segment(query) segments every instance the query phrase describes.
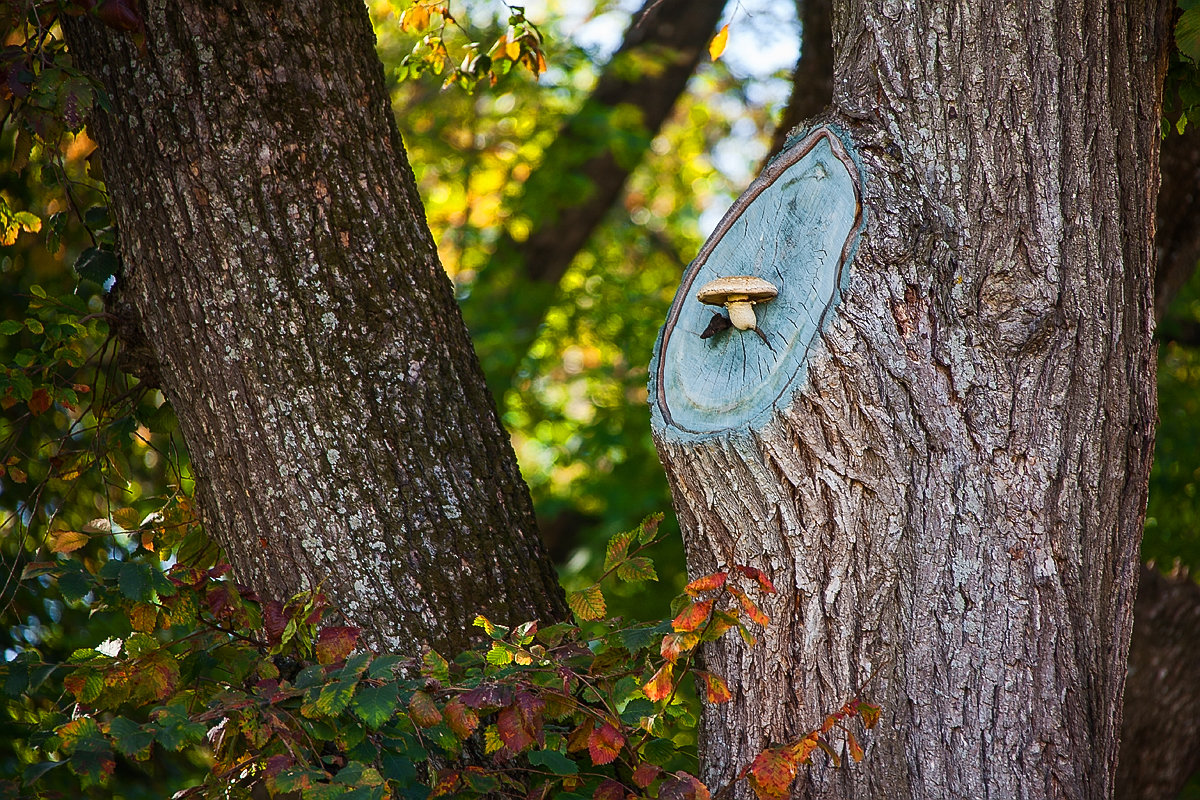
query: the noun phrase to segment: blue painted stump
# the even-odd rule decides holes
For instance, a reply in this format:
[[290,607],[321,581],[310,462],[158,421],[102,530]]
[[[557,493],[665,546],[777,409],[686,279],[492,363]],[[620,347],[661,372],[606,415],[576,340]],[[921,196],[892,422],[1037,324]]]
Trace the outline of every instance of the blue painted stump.
[[[761,426],[775,409],[785,403],[804,379],[807,350],[834,306],[865,222],[861,202],[862,169],[847,137],[831,126],[819,126],[796,139],[777,156],[728,211],[684,275],[655,348],[650,373],[652,420],[656,434],[670,433],[687,438]],[[712,279],[736,275],[756,276],[771,282],[779,291],[777,298],[754,306],[758,331],[730,328],[701,339],[714,313],[726,313],[696,299],[697,291]]]

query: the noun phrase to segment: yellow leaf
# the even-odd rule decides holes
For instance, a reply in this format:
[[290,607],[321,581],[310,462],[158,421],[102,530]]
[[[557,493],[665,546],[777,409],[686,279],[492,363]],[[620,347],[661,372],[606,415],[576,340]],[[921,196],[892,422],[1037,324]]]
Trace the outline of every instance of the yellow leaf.
[[709,54],[714,61],[719,59],[726,49],[728,38],[728,23],[712,38],[709,47]]
[[425,29],[428,25],[430,21],[430,9],[419,3],[417,3],[403,12],[400,18],[400,26],[403,31],[408,31],[419,32]]
[[51,545],[51,551],[58,553],[68,553],[78,549],[88,542],[89,536],[85,533],[66,530],[59,530],[51,533],[52,540]]
[[504,50],[505,54],[509,60],[517,61],[520,56],[521,50],[519,43],[515,41],[510,40],[506,42]]

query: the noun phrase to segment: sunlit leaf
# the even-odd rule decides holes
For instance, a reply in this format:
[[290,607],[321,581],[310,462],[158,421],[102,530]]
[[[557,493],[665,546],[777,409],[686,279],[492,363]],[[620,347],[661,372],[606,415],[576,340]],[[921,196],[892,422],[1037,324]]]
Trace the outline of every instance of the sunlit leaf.
[[724,52],[728,43],[729,25],[725,24],[720,30],[712,39],[709,44],[708,50],[712,60],[718,60]]

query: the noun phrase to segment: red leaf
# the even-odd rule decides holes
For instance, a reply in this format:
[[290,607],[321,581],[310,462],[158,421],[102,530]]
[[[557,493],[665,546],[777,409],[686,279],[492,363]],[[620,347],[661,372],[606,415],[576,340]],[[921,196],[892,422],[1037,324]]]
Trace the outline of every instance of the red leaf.
[[688,632],[696,630],[708,620],[714,601],[710,600],[694,602],[684,609],[671,623],[676,632]]
[[717,572],[697,579],[691,582],[685,587],[685,591],[689,596],[696,597],[702,592],[717,589],[725,583],[727,578],[727,572]]
[[273,646],[279,645],[288,622],[288,618],[284,613],[283,604],[278,600],[270,600],[262,610],[262,618],[264,629],[268,637],[268,642]]
[[413,694],[409,704],[409,714],[414,723],[423,728],[432,727],[442,720],[442,715],[430,695],[422,691],[418,691]]
[[756,568],[743,565],[737,565],[737,569],[746,577],[756,581],[764,592],[773,594],[778,592],[771,581],[764,572]]
[[710,672],[695,670],[694,674],[702,688],[706,702],[717,704],[728,702],[731,698],[731,693],[722,678]]
[[511,699],[511,694],[508,690],[493,684],[482,684],[476,688],[463,694],[461,698],[462,702],[472,709],[497,708],[508,704]]
[[588,740],[589,753],[594,764],[598,766],[610,763],[619,755],[621,748],[624,744],[625,738],[618,729],[606,721],[600,728],[593,731]]
[[765,627],[770,624],[770,619],[749,597],[746,593],[734,587],[730,587],[729,591],[738,599],[742,607],[746,612],[750,619],[761,626]]
[[624,785],[612,779],[605,779],[597,788],[593,794],[593,800],[624,800],[626,794]]
[[444,709],[445,720],[450,728],[459,739],[464,740],[469,737],[479,724],[478,715],[460,701],[456,699],[447,703]]
[[358,627],[342,626],[330,626],[321,630],[315,646],[315,651],[318,662],[322,664],[331,664],[343,660],[354,650],[361,631]]
[[666,699],[670,694],[673,688],[672,664],[668,663],[663,665],[653,677],[642,686],[642,692],[649,700],[656,702]]
[[710,800],[710,794],[705,784],[685,771],[679,771],[671,778],[663,783],[659,788],[658,800]]
[[759,753],[749,768],[749,784],[760,800],[781,800],[787,797],[792,783],[796,777],[799,761],[789,752],[789,748],[772,748]]
[[39,388],[34,390],[27,404],[32,414],[36,416],[41,414],[48,410],[52,403],[48,391],[44,388]]
[[544,744],[542,708],[545,702],[526,692],[518,692],[514,703],[500,710],[497,720],[497,730],[504,745],[514,753],[521,752],[536,743],[540,746]]
[[632,778],[633,782],[640,788],[647,788],[657,777],[661,772],[661,768],[657,765],[649,763],[641,763],[634,772]]

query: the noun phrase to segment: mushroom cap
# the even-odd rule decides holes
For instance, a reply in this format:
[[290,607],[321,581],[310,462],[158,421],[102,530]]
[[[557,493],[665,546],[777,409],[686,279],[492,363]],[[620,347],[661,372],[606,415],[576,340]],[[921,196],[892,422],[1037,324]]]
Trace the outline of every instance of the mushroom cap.
[[762,278],[741,275],[718,278],[709,282],[699,289],[696,296],[700,302],[712,305],[721,305],[730,299],[754,302],[772,299],[778,295],[778,289],[772,284]]

